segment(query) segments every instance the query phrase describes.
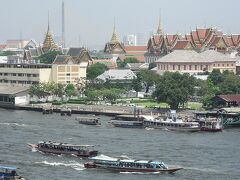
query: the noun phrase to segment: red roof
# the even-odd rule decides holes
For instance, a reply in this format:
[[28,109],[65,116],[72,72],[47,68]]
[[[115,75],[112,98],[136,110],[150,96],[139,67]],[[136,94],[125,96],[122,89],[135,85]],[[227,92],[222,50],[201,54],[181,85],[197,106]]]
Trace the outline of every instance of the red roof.
[[126,52],[133,51],[142,52],[146,52],[147,50],[147,46],[125,46],[125,50]]
[[173,48],[173,49],[177,50],[181,49],[185,49],[190,42],[187,40],[178,40]]
[[6,44],[0,44],[0,49],[4,49],[8,46]]
[[240,94],[231,94],[227,95],[219,95],[217,96],[225,101],[230,102],[240,102]]

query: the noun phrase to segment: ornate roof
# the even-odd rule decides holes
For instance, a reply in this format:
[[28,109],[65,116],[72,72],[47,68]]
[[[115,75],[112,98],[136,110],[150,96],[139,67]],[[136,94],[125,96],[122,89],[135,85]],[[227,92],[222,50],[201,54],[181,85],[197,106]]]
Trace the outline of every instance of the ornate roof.
[[58,50],[58,47],[55,43],[53,39],[52,33],[51,33],[49,24],[48,22],[48,27],[47,31],[43,44],[42,49],[44,53],[48,52],[50,50]]

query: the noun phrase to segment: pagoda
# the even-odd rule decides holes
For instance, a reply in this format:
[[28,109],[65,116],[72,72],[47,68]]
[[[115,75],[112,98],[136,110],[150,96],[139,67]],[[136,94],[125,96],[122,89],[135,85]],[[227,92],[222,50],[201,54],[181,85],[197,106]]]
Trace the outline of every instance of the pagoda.
[[115,26],[115,22],[114,24],[112,37],[110,41],[111,42],[107,42],[104,49],[104,52],[110,54],[125,54],[126,52],[123,46],[118,37]]
[[55,50],[59,50],[59,47],[55,43],[53,39],[53,36],[50,30],[49,21],[48,23],[48,27],[47,31],[43,44],[42,49],[43,53],[45,53],[49,51]]

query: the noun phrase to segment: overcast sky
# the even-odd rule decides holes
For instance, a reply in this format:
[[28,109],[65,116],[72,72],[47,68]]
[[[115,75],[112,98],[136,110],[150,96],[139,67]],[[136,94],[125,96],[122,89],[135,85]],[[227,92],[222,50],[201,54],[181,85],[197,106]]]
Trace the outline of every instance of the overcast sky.
[[[180,33],[184,34],[197,27],[205,27],[214,26],[226,33],[240,33],[240,15],[239,10],[240,4],[240,0],[186,0],[65,0],[65,7],[66,41],[69,46],[76,46],[80,44],[91,48],[104,46],[105,42],[109,41],[112,33],[114,19],[115,17],[117,31],[121,39],[125,34],[142,33],[148,33],[158,27],[159,11],[161,9],[164,28],[164,31],[168,33]],[[55,36],[61,36],[61,8],[62,0],[0,0],[0,43],[4,43],[8,39],[20,39],[21,35],[23,39],[35,39],[42,44],[47,28],[48,10],[50,15],[50,27]]]

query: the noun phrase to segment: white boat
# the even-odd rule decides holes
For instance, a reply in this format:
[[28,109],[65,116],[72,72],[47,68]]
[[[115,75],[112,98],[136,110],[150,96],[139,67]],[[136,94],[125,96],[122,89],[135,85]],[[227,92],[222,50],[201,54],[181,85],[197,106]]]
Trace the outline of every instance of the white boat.
[[183,169],[182,167],[169,167],[162,162],[149,160],[148,161],[144,160],[123,159],[114,158],[106,156],[98,156],[96,157],[90,158],[91,161],[85,163],[84,166],[86,168],[94,168],[107,169],[116,172],[134,172],[153,173],[173,173],[176,171]]
[[178,131],[193,132],[200,131],[200,126],[198,122],[186,122],[181,118],[176,116],[176,112],[175,110],[171,110],[166,119],[162,118],[155,118],[151,116],[142,116],[144,117],[143,122],[144,127],[150,128],[161,129],[165,129],[173,131]]

